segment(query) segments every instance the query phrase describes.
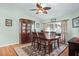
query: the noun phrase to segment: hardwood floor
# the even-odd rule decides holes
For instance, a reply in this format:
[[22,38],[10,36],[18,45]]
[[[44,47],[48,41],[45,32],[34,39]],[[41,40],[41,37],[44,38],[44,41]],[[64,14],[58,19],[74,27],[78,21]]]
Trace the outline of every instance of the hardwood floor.
[[[17,56],[16,53],[13,48],[18,47],[23,45],[18,44],[14,44],[16,45],[12,45],[4,47],[0,47],[0,56]],[[62,56],[68,56],[68,48],[67,48],[59,55]]]
[[62,56],[68,56],[68,47],[59,55]]
[[0,47],[0,56],[16,56],[16,53],[13,48],[20,46],[21,45],[15,44],[17,45],[12,45],[4,47]]

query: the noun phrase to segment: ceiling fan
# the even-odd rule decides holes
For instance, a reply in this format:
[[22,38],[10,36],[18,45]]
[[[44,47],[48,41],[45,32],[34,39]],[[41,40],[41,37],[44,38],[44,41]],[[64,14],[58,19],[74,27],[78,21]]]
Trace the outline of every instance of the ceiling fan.
[[47,11],[51,9],[51,7],[44,7],[43,8],[42,3],[36,3],[36,9],[31,9],[29,10],[34,11],[36,10],[36,14],[42,13],[47,14],[49,12]]

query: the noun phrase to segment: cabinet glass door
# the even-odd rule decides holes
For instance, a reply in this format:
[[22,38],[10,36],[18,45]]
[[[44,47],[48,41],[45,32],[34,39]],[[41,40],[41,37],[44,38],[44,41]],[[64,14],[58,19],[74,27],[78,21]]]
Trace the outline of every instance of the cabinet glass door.
[[24,22],[22,25],[22,33],[26,33],[26,24]]
[[30,33],[31,31],[31,24],[27,24],[27,33]]

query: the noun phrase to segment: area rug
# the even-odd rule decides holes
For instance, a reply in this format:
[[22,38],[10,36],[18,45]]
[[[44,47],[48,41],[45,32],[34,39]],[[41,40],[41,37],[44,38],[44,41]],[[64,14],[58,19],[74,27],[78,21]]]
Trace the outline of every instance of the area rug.
[[60,48],[57,48],[53,49],[53,50],[50,54],[50,55],[47,53],[45,55],[43,49],[42,51],[36,50],[38,49],[33,48],[31,44],[26,44],[20,47],[14,48],[15,51],[18,56],[59,56],[65,49],[67,46],[66,44],[62,44],[61,43]]

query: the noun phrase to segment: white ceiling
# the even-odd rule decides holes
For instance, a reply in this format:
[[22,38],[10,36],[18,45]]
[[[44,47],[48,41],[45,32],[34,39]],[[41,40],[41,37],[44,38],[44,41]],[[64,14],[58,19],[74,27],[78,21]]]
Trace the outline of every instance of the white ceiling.
[[48,20],[52,18],[62,17],[60,16],[64,15],[68,15],[73,13],[79,10],[79,4],[77,3],[45,3],[45,7],[46,6],[53,8],[49,10],[48,13],[49,14],[42,14],[44,13],[38,14],[36,14],[36,11],[31,11],[28,9],[35,9],[36,7],[34,3],[28,3],[26,4],[18,4],[26,10],[26,13],[27,11],[30,15],[31,16],[32,16],[36,18],[37,19],[43,20],[47,20],[48,18]]
[[6,4],[8,5],[12,6],[10,5],[15,6],[22,8],[22,9],[26,11],[24,12],[28,14],[26,15],[30,15],[30,17],[33,17],[37,19],[43,20],[47,20],[48,18],[48,20],[52,18],[62,17],[60,16],[64,15],[69,15],[74,13],[75,12],[79,11],[79,4],[77,3],[44,3],[46,7],[47,6],[53,8],[49,10],[48,13],[49,14],[42,14],[44,13],[36,14],[36,11],[30,11],[30,9],[35,9],[36,8],[35,3],[18,3],[14,4]]

